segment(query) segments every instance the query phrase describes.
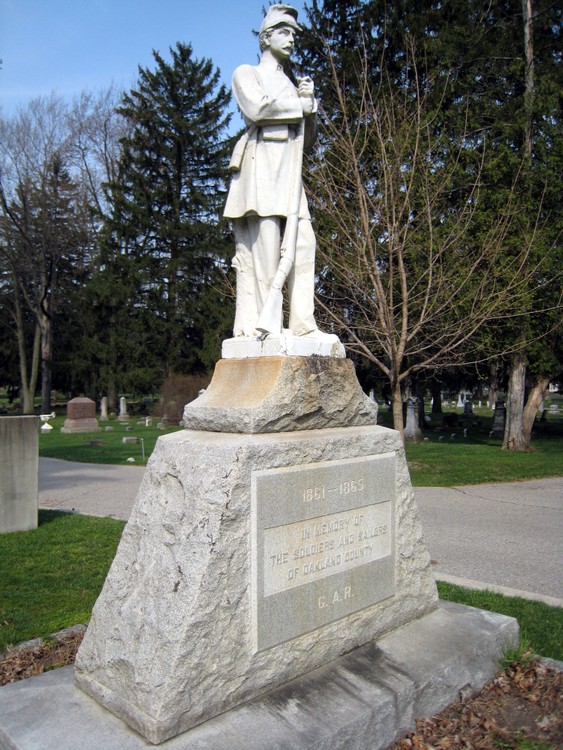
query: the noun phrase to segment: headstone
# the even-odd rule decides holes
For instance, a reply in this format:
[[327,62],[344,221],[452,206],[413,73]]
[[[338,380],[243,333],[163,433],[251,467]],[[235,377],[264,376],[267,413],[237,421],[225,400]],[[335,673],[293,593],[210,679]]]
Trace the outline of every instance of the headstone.
[[107,421],[109,420],[108,413],[108,399],[105,395],[101,400],[100,405],[101,408],[100,421]]
[[38,521],[38,445],[39,433],[37,416],[23,416],[21,417],[0,417],[0,533],[26,531],[37,527]]
[[457,405],[456,403],[457,408],[462,408],[464,405],[463,394],[461,392],[458,394],[458,398]]
[[181,405],[179,406],[176,400],[173,399],[165,402],[164,407],[164,411],[163,420],[167,426],[168,425],[178,424],[179,419],[178,412],[179,408],[181,409]]
[[473,405],[471,401],[466,401],[464,405],[464,414],[472,416],[473,414]]
[[490,433],[490,437],[495,438],[502,438],[504,435],[506,415],[506,410],[505,403],[500,400],[496,400],[495,406],[492,429]]
[[61,430],[64,433],[97,432],[101,430],[98,422],[96,418],[96,405],[94,401],[88,398],[82,397],[78,397],[69,401],[67,405],[67,417]]
[[422,432],[419,426],[418,421],[417,406],[416,399],[408,398],[407,401],[407,409],[406,424],[404,432],[405,440],[412,442],[418,442],[422,440]]
[[118,421],[125,422],[129,421],[129,415],[127,411],[127,401],[125,397],[120,397],[120,411],[118,417]]

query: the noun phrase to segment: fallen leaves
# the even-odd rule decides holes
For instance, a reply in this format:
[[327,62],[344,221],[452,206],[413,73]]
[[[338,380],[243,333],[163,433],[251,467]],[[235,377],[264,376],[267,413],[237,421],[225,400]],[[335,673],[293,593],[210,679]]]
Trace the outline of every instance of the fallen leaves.
[[40,674],[46,671],[68,665],[73,663],[79,646],[83,638],[85,627],[79,625],[56,634],[45,640],[40,639],[9,649],[0,656],[0,686]]
[[523,664],[512,664],[484,687],[481,691],[465,700],[453,704],[438,715],[417,721],[415,731],[395,744],[393,750],[492,750],[521,748],[524,741],[545,742],[544,748],[557,748],[563,746],[563,721],[561,707],[563,692],[563,673],[536,659]]

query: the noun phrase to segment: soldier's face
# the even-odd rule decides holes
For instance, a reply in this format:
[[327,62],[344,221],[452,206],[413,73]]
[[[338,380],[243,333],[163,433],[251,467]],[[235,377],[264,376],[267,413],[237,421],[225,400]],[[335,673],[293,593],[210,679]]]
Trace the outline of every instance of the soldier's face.
[[295,44],[295,34],[293,29],[288,26],[281,26],[277,27],[274,27],[269,38],[269,49],[276,59],[282,61],[290,58]]

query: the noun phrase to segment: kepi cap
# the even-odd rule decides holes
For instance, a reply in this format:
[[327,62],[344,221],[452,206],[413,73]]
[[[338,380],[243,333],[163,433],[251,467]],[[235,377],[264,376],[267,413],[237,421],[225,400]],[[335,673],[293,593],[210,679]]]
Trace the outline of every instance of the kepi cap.
[[284,4],[274,4],[269,7],[259,31],[260,34],[271,28],[282,25],[288,26],[300,32],[302,28],[298,25],[297,20],[298,13],[296,9],[291,6]]

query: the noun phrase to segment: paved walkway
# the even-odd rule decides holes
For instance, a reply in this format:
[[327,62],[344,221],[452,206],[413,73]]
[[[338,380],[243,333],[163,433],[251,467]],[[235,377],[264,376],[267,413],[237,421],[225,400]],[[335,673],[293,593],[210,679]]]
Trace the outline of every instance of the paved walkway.
[[39,461],[39,507],[72,511],[88,515],[105,516],[126,520],[129,516],[146,467],[79,463],[41,457]]
[[[563,477],[511,483],[473,485],[448,488],[414,488],[425,536],[437,579],[477,588],[489,587],[563,606],[562,544],[563,536]],[[53,508],[122,519],[128,518],[145,470],[143,467],[72,463],[55,459],[41,458],[39,472],[39,503],[41,508]]]
[[[530,481],[460,486],[449,488],[414,488],[429,551],[434,562],[436,578],[454,583],[463,578],[463,584],[482,588],[481,582],[514,590],[514,594],[535,593],[549,603],[563,606],[563,477]],[[549,601],[550,596],[560,601]]]

